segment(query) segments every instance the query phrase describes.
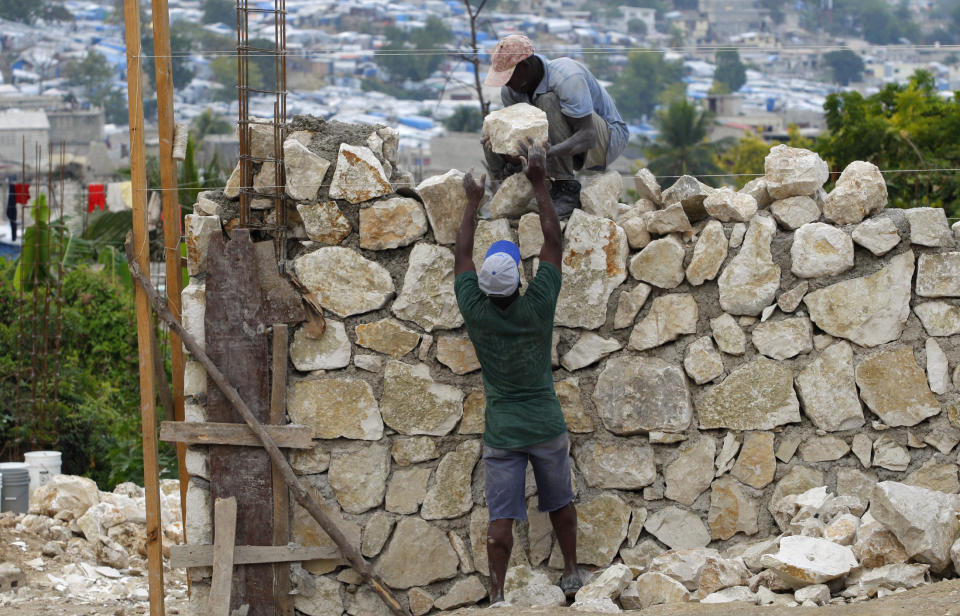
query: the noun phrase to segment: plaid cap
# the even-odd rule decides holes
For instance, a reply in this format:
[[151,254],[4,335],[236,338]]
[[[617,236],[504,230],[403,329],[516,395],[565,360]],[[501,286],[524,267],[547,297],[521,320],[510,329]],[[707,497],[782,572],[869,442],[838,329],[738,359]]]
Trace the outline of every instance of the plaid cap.
[[532,55],[535,50],[533,44],[527,36],[520,34],[511,34],[498,41],[492,54],[491,68],[484,80],[484,84],[488,86],[503,86],[509,81],[517,64]]

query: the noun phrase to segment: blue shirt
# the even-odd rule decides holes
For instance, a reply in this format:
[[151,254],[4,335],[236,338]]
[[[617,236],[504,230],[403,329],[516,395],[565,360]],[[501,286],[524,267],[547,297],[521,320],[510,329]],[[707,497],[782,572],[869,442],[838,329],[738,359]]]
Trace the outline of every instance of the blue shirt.
[[522,102],[529,103],[544,93],[553,92],[559,98],[562,112],[567,116],[573,118],[583,118],[595,112],[608,123],[610,134],[610,141],[607,152],[607,161],[608,165],[622,153],[627,143],[628,133],[627,127],[616,108],[613,100],[587,68],[577,61],[566,57],[550,60],[538,54],[534,54],[542,61],[544,68],[544,75],[531,98],[504,85],[501,89],[502,104],[506,106]]

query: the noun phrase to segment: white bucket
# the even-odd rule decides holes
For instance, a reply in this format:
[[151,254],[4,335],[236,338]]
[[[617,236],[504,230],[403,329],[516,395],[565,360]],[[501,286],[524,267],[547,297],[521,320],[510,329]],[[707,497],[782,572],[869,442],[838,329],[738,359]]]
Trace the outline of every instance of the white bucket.
[[25,453],[24,456],[29,473],[30,481],[30,493],[45,484],[53,477],[60,474],[61,470],[61,452],[53,451],[35,451]]

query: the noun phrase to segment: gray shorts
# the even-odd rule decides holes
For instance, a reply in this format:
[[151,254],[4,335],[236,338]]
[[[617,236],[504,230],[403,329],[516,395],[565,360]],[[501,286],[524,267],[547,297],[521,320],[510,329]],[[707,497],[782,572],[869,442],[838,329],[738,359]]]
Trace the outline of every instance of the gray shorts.
[[526,520],[525,481],[527,462],[532,465],[538,492],[538,509],[542,512],[552,512],[560,509],[572,502],[574,497],[571,485],[571,469],[569,459],[569,439],[567,432],[546,442],[516,450],[505,450],[483,445],[483,454],[485,477],[485,492],[490,521],[501,519]]

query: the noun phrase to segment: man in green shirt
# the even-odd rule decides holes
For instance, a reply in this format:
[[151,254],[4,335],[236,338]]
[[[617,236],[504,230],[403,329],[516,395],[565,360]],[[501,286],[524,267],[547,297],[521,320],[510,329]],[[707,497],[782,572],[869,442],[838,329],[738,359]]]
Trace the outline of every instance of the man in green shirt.
[[527,519],[524,484],[527,462],[532,464],[538,491],[538,509],[549,514],[565,561],[560,585],[569,598],[582,584],[576,557],[577,514],[573,502],[567,429],[552,380],[551,351],[554,314],[561,285],[562,240],[559,223],[546,183],[546,157],[543,145],[528,143],[522,169],[534,188],[544,240],[537,274],[521,296],[519,292],[520,253],[516,245],[507,241],[496,242],[487,253],[479,274],[472,260],[477,209],[484,194],[485,174],[478,184],[469,173],[463,179],[468,201],[455,245],[455,294],[481,367],[486,399],[483,455],[486,485],[486,501],[490,514],[487,547],[491,582],[490,605],[503,601],[503,584],[513,542],[512,521]]

